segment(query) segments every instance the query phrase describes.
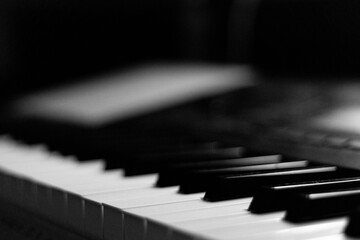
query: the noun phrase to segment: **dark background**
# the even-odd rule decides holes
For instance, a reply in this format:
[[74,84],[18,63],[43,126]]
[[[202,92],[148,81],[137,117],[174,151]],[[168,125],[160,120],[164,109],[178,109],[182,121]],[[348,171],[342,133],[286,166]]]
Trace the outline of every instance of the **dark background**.
[[31,90],[55,85],[60,83],[82,79],[92,75],[145,62],[154,61],[237,63],[250,63],[262,71],[273,74],[321,74],[358,75],[359,57],[360,24],[359,17],[360,3],[355,0],[316,0],[312,1],[294,0],[261,0],[257,1],[237,0],[153,0],[149,1],[141,0],[90,0],[85,2],[78,0],[55,0],[51,1],[39,0],[30,1],[20,0],[1,0],[0,5],[0,98],[7,99]]

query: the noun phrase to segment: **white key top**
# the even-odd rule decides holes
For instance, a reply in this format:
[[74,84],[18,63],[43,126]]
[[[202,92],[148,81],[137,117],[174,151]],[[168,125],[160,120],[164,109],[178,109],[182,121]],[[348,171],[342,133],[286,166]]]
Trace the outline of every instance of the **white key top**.
[[[39,154],[31,155],[31,158],[27,158],[23,156],[23,153],[19,154],[12,154],[6,161],[2,161],[3,169],[5,168],[7,172],[11,172],[8,176],[8,188],[11,189],[10,194],[7,196],[11,198],[14,194],[15,202],[19,202],[19,205],[28,206],[32,210],[48,213],[48,209],[40,203],[40,207],[33,206],[40,200],[45,199],[44,203],[47,204],[49,186],[46,184],[51,184],[50,179],[64,178],[65,177],[72,174],[76,177],[78,177],[80,172],[85,172],[90,177],[93,172],[99,172],[104,166],[104,161],[95,161],[84,164],[77,163],[70,159],[44,154]],[[36,180],[41,181],[41,183],[34,181]],[[25,194],[29,194],[30,199]],[[21,199],[23,195],[24,200]]]
[[152,187],[153,183],[151,186],[147,186],[142,188],[126,189],[119,191],[112,192],[101,194],[95,194],[84,196],[85,212],[85,232],[86,232],[93,236],[101,236],[103,231],[102,227],[103,223],[102,219],[103,211],[103,207],[102,203],[106,203],[111,204],[112,202],[129,200],[134,199],[134,201],[137,199],[149,196],[153,197],[158,196],[166,196],[173,193],[177,191],[178,187],[173,187],[157,189]]
[[305,240],[354,240],[354,238],[348,237],[343,233],[339,233],[341,234],[336,234],[323,236],[319,237],[311,237]]
[[[131,189],[144,188],[148,188],[154,185],[157,175],[154,174],[145,175],[133,177],[117,176],[118,180],[108,181],[100,181],[92,183],[93,179],[89,181],[91,183],[78,184],[66,186],[61,186],[61,189],[53,188],[52,191],[52,200],[54,206],[58,206],[55,211],[59,212],[60,206],[67,209],[60,212],[61,213],[54,216],[60,216],[68,212],[67,208],[70,208],[71,216],[67,216],[71,220],[65,222],[70,222],[74,223],[72,227],[78,231],[83,231],[84,219],[85,214],[84,209],[85,206],[84,197],[89,196],[98,196],[107,198],[110,192],[114,192]],[[101,217],[98,219],[92,219],[90,220],[102,223],[102,206],[101,203],[94,205],[90,204],[90,207],[94,206],[93,208],[96,214]],[[96,225],[97,226],[91,229],[92,231],[102,226]],[[125,194],[121,194],[123,198]],[[129,197],[126,193],[127,198]],[[106,171],[106,176],[108,176]]]
[[45,184],[44,181],[38,182],[47,176],[51,176],[52,177],[60,175],[64,175],[65,178],[69,172],[70,173],[75,171],[79,171],[80,169],[78,164],[71,161],[65,160],[61,162],[53,161],[51,165],[49,162],[40,168],[38,169],[33,169],[32,171],[24,172],[22,173],[23,177],[18,177],[17,180],[20,184],[19,191],[22,194],[18,195],[23,197],[22,205],[26,206],[26,208],[32,211],[36,209],[37,203],[36,205],[37,199],[37,186]]
[[[172,235],[169,235],[173,225],[176,226],[176,222],[192,221],[204,219],[224,217],[225,216],[236,216],[248,214],[247,209],[250,203],[250,199],[248,202],[241,202],[233,205],[225,206],[221,206],[207,209],[207,208],[168,214],[160,215],[155,215],[148,217],[146,235],[146,239],[167,239]],[[126,223],[127,218],[124,222]]]
[[[178,229],[184,229],[188,231],[204,231],[202,230],[221,228],[235,226],[239,225],[249,213],[247,212],[238,211],[235,215],[224,216],[217,218],[199,219],[188,221],[180,221],[176,222],[175,226],[175,230]],[[279,213],[274,213],[263,215],[253,215],[253,218],[247,218],[247,224],[253,223],[257,223],[267,221],[278,221],[279,219],[283,219],[284,211]]]
[[[8,189],[13,191],[9,198],[24,199],[29,196],[24,191],[32,192],[34,186],[37,193],[44,197],[44,203],[59,203],[55,199],[60,196],[61,202],[66,191],[74,191],[80,195],[69,193],[75,196],[76,201],[83,202],[79,209],[85,209],[82,214],[88,213],[84,223],[85,228],[91,236],[102,238],[102,228],[92,228],[101,222],[102,206],[100,202],[105,202],[105,226],[104,235],[106,240],[119,234],[127,239],[137,238],[145,240],[178,239],[202,240],[207,239],[231,240],[240,239],[279,239],[344,240],[348,238],[341,233],[347,222],[344,218],[309,223],[298,225],[281,221],[283,213],[256,215],[251,214],[246,211],[247,202],[234,202],[227,204],[223,202],[215,203],[206,203],[199,200],[188,200],[174,198],[174,191],[161,190],[149,188],[150,184],[141,186],[146,182],[129,181],[129,185],[119,184],[118,177],[126,183],[126,178],[111,173],[103,172],[101,168],[81,170],[83,165],[69,161],[68,165],[63,165],[65,159],[52,159],[51,155],[31,148],[23,148],[20,152],[16,151],[17,147],[12,148],[12,145],[2,147],[0,138],[0,154],[5,158],[0,158],[0,169],[4,169],[0,176],[0,183],[6,182]],[[112,224],[120,224],[117,230],[111,228],[111,217],[116,220],[120,215],[123,219]],[[73,173],[61,173],[59,169],[68,170]],[[236,212],[239,206],[243,206],[243,211]],[[91,209],[101,210],[94,215]],[[51,206],[51,210],[62,209]],[[56,211],[49,214],[55,217]],[[100,214],[100,218],[91,218]],[[130,189],[134,187],[140,187],[141,189]],[[110,187],[101,188],[105,184]],[[28,153],[28,159],[24,158]],[[116,200],[120,197],[124,200]],[[181,198],[182,195],[175,194]]]
[[60,223],[58,224],[67,225],[68,223],[68,191],[66,190],[74,186],[83,186],[104,184],[110,181],[115,181],[115,179],[120,179],[117,182],[121,181],[121,176],[122,171],[116,170],[118,171],[102,172],[98,172],[86,174],[80,176],[76,175],[70,178],[71,181],[66,180],[63,182],[57,182],[57,184],[47,186],[41,185],[40,189],[41,188],[46,188],[42,190],[49,193],[48,199],[42,200],[45,201],[48,208],[48,212],[52,217],[53,221]]
[[[224,240],[247,239],[251,240],[268,239],[304,239],[313,237],[337,234],[342,232],[347,222],[347,219],[343,218],[331,220],[327,220],[318,222],[311,222],[303,224],[293,224],[286,222],[281,219],[268,221],[263,221],[247,223],[248,216],[246,217],[237,225],[227,227],[202,230],[196,230],[196,235],[199,235],[205,238]],[[174,239],[178,239],[175,236]]]
[[142,180],[140,176],[138,179],[130,179],[128,180],[124,179],[120,179],[116,181],[105,181],[103,182],[101,181],[95,184],[89,184],[81,186],[77,186],[75,191],[73,187],[65,188],[68,191],[67,196],[67,205],[69,214],[68,217],[68,221],[72,224],[72,228],[78,231],[82,232],[84,229],[84,218],[85,214],[84,207],[85,205],[84,200],[84,196],[97,193],[102,194],[107,192],[111,192],[123,189],[123,190],[128,189],[152,186],[156,177],[154,174],[153,176],[145,176]]
[[[238,228],[242,228],[243,234],[244,235],[247,233],[255,233],[261,231],[259,230],[265,231],[265,227],[261,228],[260,225],[262,224],[268,228],[270,228],[277,223],[282,221],[285,212],[278,212],[269,214],[259,215],[255,215],[249,212],[245,209],[241,210],[243,211],[238,211],[237,214],[222,217],[218,218],[198,219],[194,220],[174,222],[170,230],[168,229],[168,237],[176,239],[192,239],[196,236],[206,233],[214,231],[225,231],[229,229]],[[162,222],[158,224],[157,228],[161,229],[168,228],[168,227],[167,223]],[[207,234],[206,237],[209,238]],[[215,239],[217,239],[217,235]]]
[[[21,154],[12,154],[10,158],[6,157],[6,160],[1,161],[2,176],[3,185],[4,187],[3,194],[10,201],[16,203],[21,204],[22,200],[22,196],[23,192],[22,187],[23,186],[22,181],[23,177],[28,176],[32,176],[36,174],[34,173],[40,172],[44,169],[53,169],[54,167],[61,168],[61,162],[53,160],[51,157],[47,156],[30,155],[32,156],[27,158],[27,157]],[[26,159],[26,161],[23,160]]]
[[166,239],[168,236],[169,226],[160,224],[164,222],[169,224],[181,221],[188,221],[192,220],[217,217],[238,214],[248,207],[248,206],[252,198],[245,198],[247,199],[242,199],[220,202],[214,203],[210,203],[199,200],[186,202],[186,204],[174,204],[174,210],[170,211],[161,211],[161,207],[158,207],[160,211],[156,211],[156,206],[152,207],[152,210],[144,208],[140,209],[130,209],[124,211],[124,220],[125,238],[133,239],[134,236],[129,235],[135,232],[132,231],[128,232],[127,229],[133,228],[135,229],[141,229],[136,226],[146,225],[146,230],[142,232],[138,230],[136,232],[136,237],[140,237],[148,239]]
[[[65,193],[64,191],[61,191],[63,196],[61,198],[60,202],[53,201],[52,197],[53,193],[53,189],[60,189],[64,186],[75,184],[92,184],[98,181],[104,180],[104,174],[103,170],[97,167],[92,167],[88,169],[80,167],[78,167],[67,172],[62,177],[62,174],[53,176],[49,178],[48,176],[44,178],[44,176],[40,177],[39,182],[35,182],[36,188],[37,204],[39,212],[43,214],[48,217],[53,218],[53,212],[59,212],[58,210],[62,209],[61,213],[65,213],[67,210],[67,205]],[[64,218],[65,216],[59,217]],[[110,176],[113,178],[115,176]]]
[[175,202],[179,202],[192,200],[199,199],[203,197],[203,193],[197,194],[181,195],[176,192],[172,192],[167,195],[157,196],[143,196],[142,198],[119,201],[114,202],[110,203],[104,203],[104,239],[108,240],[123,239],[123,215],[124,211],[131,208],[148,206],[157,205]]
[[55,185],[57,181],[61,181],[61,179],[65,179],[68,181],[73,180],[74,184],[78,181],[83,180],[85,175],[89,179],[92,174],[100,172],[103,165],[103,163],[99,162],[95,162],[82,165],[78,163],[74,163],[70,162],[68,164],[59,162],[53,162],[53,164],[46,164],[42,170],[30,172],[25,174],[27,178],[22,182],[27,181],[29,182],[23,185],[28,187],[28,189],[23,189],[23,193],[30,193],[30,196],[35,196],[34,202],[36,203],[35,208],[41,212],[48,213],[49,209],[45,207],[51,197],[50,194],[51,188]]

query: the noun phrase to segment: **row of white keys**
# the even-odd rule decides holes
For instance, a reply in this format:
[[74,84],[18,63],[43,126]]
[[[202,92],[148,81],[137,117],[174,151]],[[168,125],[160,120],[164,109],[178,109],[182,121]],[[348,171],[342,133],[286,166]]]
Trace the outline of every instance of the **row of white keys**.
[[70,170],[58,175],[47,175],[37,176],[34,182],[37,187],[37,193],[38,205],[41,206],[43,212],[45,216],[54,221],[59,221],[67,224],[71,224],[71,222],[67,220],[68,214],[68,209],[67,192],[62,189],[62,187],[80,184],[93,184],[100,180],[103,175],[103,171],[101,165],[97,166],[96,161],[91,163],[83,163],[78,167],[74,169]]
[[[192,201],[181,203],[168,204],[151,206],[132,208],[127,208],[119,204],[117,210],[116,205],[113,205],[112,215],[118,210],[122,208],[123,220],[123,231],[122,235],[123,239],[165,240],[186,240],[209,239],[227,240],[244,239],[306,239],[315,237],[336,236],[340,236],[347,222],[347,218],[332,219],[323,221],[300,224],[291,224],[283,220],[284,212],[269,214],[256,215],[247,211],[250,200],[248,198],[235,200],[230,205],[226,205],[225,202],[211,203]],[[105,235],[107,230],[107,213],[105,210]],[[113,236],[107,239],[122,239],[119,236]],[[209,209],[205,204],[209,204]]]
[[[7,197],[14,202],[19,204],[20,206],[25,205],[31,210],[38,211],[42,209],[42,206],[37,206],[38,201],[42,196],[38,200],[38,191],[43,185],[46,189],[46,183],[42,182],[37,182],[36,179],[48,175],[54,176],[66,173],[74,169],[78,169],[80,165],[71,159],[68,160],[51,155],[47,152],[42,150],[34,154],[33,149],[29,150],[24,150],[25,148],[19,147],[16,153],[1,155],[1,167],[7,174],[6,176],[9,181],[7,181],[9,190]],[[99,164],[90,167],[93,168],[99,169]]]
[[[103,236],[103,203],[109,203],[122,201],[123,202],[127,201],[132,203],[136,202],[139,198],[143,199],[145,198],[152,197],[165,196],[174,192],[178,189],[173,187],[162,189],[157,189],[157,190],[153,188],[154,180],[151,185],[140,188],[126,189],[109,192],[105,193],[91,194],[84,196],[84,205],[85,213],[84,220],[85,226],[84,224],[85,231],[93,237]],[[143,178],[141,177],[135,177],[138,178]]]
[[76,162],[71,159],[67,160],[66,159],[49,155],[43,158],[34,159],[23,156],[26,162],[22,164],[20,159],[18,163],[8,163],[3,168],[12,173],[17,182],[17,188],[19,193],[23,192],[23,198],[19,198],[23,204],[33,204],[33,206],[29,206],[31,210],[42,211],[46,214],[48,210],[42,203],[47,204],[50,192],[51,185],[48,185],[51,183],[50,179],[57,178],[67,179],[71,177],[74,178],[78,177],[82,173],[88,175],[101,170],[103,165],[101,162],[97,161],[90,164],[83,164],[86,166],[81,166]]
[[[344,228],[347,223],[347,218],[341,218],[301,224],[294,224],[283,221],[284,212],[273,213],[269,214],[255,215],[248,212],[244,211],[229,217],[221,218],[190,221],[175,222],[171,225],[167,239],[182,240],[196,240],[211,239],[226,240],[245,239],[249,240],[272,239],[300,239],[304,240],[316,237],[322,237],[342,234]],[[165,228],[169,228],[168,223],[163,221],[165,219],[158,219],[155,217],[151,222],[159,227]]]
[[[150,205],[154,205],[186,201],[196,199],[200,199],[204,194],[194,194],[182,196],[177,193],[179,187],[171,187],[160,189],[153,187],[156,179],[152,179],[150,184],[141,188],[135,189],[129,189],[117,190],[112,192],[91,194],[83,196],[84,205],[85,223],[84,227],[85,231],[90,237],[95,238],[103,237],[107,239],[111,238],[116,239],[122,239],[123,231],[123,211],[124,209]],[[147,176],[140,176],[135,179],[140,179]]]
[[[118,240],[138,239],[147,240],[157,240],[168,239],[183,240],[216,239],[223,240],[272,238],[277,239],[305,239],[330,237],[335,240],[346,239],[341,233],[346,222],[344,218],[320,222],[298,225],[287,223],[282,220],[283,213],[259,215],[253,215],[246,210],[251,198],[213,203],[208,203],[201,200],[203,193],[186,195],[177,194],[177,187],[160,189],[151,187],[155,181],[155,176],[151,175],[138,177],[124,178],[118,170],[107,172],[102,171],[103,161],[97,161],[90,163],[78,163],[70,159],[59,158],[39,149],[26,148],[21,152],[10,148],[2,147],[0,142],[0,152],[3,156],[0,160],[0,166],[3,171],[0,181],[8,183],[8,199],[13,200],[17,197],[17,203],[24,207],[32,206],[32,210],[38,211],[42,215],[95,239]],[[29,196],[33,196],[33,204],[27,204]],[[21,198],[17,195],[22,192]]]
[[[28,196],[33,196],[33,205],[30,209],[58,223],[60,223],[72,228],[78,232],[89,234],[83,231],[85,226],[84,219],[85,214],[84,203],[84,197],[88,195],[105,194],[109,192],[114,192],[115,196],[114,200],[125,200],[142,198],[147,194],[151,196],[158,195],[163,192],[173,192],[175,189],[169,189],[162,191],[156,191],[152,187],[156,179],[156,175],[151,175],[129,178],[125,178],[121,176],[119,171],[114,171],[110,173],[102,171],[102,162],[80,163],[69,161],[69,163],[65,168],[64,162],[58,159],[53,159],[46,152],[38,157],[28,157],[32,155],[26,152],[27,156],[18,154],[24,150],[20,147],[16,152],[16,157],[12,156],[17,161],[4,160],[1,168],[7,172],[6,178],[14,178],[16,182],[24,184],[12,184],[11,188],[19,185],[23,186],[18,192],[25,190],[26,195],[26,200],[19,201],[19,205],[29,209],[28,203]],[[96,237],[102,238],[102,224],[101,227],[96,226],[97,232]],[[96,222],[102,223],[102,213],[100,217]],[[135,190],[136,194],[130,194],[132,188]],[[144,188],[144,190],[136,191],[137,188]],[[119,195],[120,190],[124,192]],[[8,200],[13,200],[8,196]]]
[[[261,239],[308,239],[316,237],[324,237],[341,236],[341,238],[346,238],[342,233],[347,222],[347,218],[341,218],[301,224],[293,224],[283,221],[284,212],[280,212],[268,214],[254,215],[247,211],[248,203],[245,202],[227,206],[215,206],[206,210],[199,208],[195,210],[188,209],[181,212],[166,213],[146,211],[146,209],[139,210],[133,209],[130,210],[129,218],[124,220],[125,222],[129,219],[134,218],[145,218],[146,225],[145,234],[141,239],[152,240],[208,240],[212,239],[223,240],[248,239],[260,240]],[[134,239],[125,235],[126,239]],[[132,213],[135,216],[131,217]]]
[[[142,207],[138,208],[126,209],[124,213],[125,239],[133,239],[134,237],[132,231],[128,231],[128,229],[137,229],[136,233],[139,235],[141,232],[141,239],[168,239],[169,235],[169,227],[162,228],[158,228],[156,224],[154,226],[148,218],[156,218],[161,219],[168,224],[171,224],[175,222],[182,221],[200,219],[205,219],[217,217],[228,216],[235,214],[250,203],[251,198],[247,198],[245,199],[241,199],[212,203],[205,202],[200,199],[179,203],[163,205]],[[138,227],[142,225],[144,228]],[[139,228],[143,231],[139,231]]]
[[[36,212],[54,221],[64,224],[78,232],[83,233],[84,223],[83,199],[83,195],[113,191],[124,189],[138,188],[153,185],[155,181],[155,176],[147,176],[140,178],[133,179],[129,178],[124,179],[121,175],[119,171],[113,174],[102,171],[101,165],[96,162],[90,163],[85,163],[78,164],[72,169],[66,169],[67,171],[61,173],[57,172],[58,168],[53,165],[45,171],[45,174],[37,174],[32,177],[33,183],[35,186],[37,207]],[[32,175],[35,171],[29,171],[21,174]]]
[[[99,180],[95,183],[91,184],[86,184],[74,186],[64,186],[63,188],[67,194],[67,205],[69,213],[68,219],[73,228],[74,229],[87,235],[91,235],[91,231],[87,231],[84,229],[85,223],[85,205],[84,200],[86,196],[93,194],[102,194],[110,192],[126,191],[130,191],[133,189],[138,189],[145,188],[150,186],[154,183],[156,176],[154,175],[149,175],[142,178],[134,179],[125,178],[120,176],[118,180],[111,180],[104,178]],[[101,234],[96,235],[96,237],[102,236],[102,231]],[[102,220],[102,216],[100,216],[100,220]]]
[[63,157],[57,157],[52,155],[43,148],[25,146],[9,141],[0,142],[0,163],[1,173],[2,196],[4,199],[41,214],[47,215],[50,211],[46,204],[50,204],[51,200],[49,194],[54,186],[54,182],[56,179],[60,181],[65,181],[69,184],[74,184],[81,179],[84,182],[91,182],[95,173],[101,173],[104,166],[104,161],[96,161],[89,163],[81,164],[71,159],[67,159]]
[[[177,191],[172,188],[168,188],[171,189],[168,194],[161,195],[145,194],[140,194],[137,198],[116,200],[102,201],[104,214],[103,225],[103,229],[104,239],[109,240],[122,240],[126,235],[126,231],[135,231],[135,235],[140,232],[141,228],[140,229],[134,228],[127,228],[124,218],[125,211],[129,209],[148,206],[152,206],[165,204],[182,202],[199,199],[205,194],[202,193],[185,195],[181,195],[177,193]],[[160,189],[153,188],[154,193]],[[137,236],[133,239],[138,239]]]
[[22,180],[25,176],[23,173],[24,169],[28,171],[33,170],[37,170],[38,164],[53,163],[49,159],[49,155],[42,153],[43,150],[36,148],[31,148],[19,146],[14,143],[14,148],[10,151],[0,152],[0,157],[1,177],[3,190],[2,193],[2,197],[12,202],[21,204],[23,201]]
[[[93,187],[86,184],[82,185],[81,183],[78,185],[71,185],[72,189],[81,200],[85,197],[85,202],[89,203],[94,200],[100,199],[99,203],[106,203],[110,205],[120,211],[123,222],[118,224],[115,220],[110,222],[115,225],[115,231],[120,231],[120,237],[125,237],[125,239],[136,239],[143,236],[138,234],[144,234],[147,239],[161,239],[160,237],[167,239],[168,235],[162,235],[167,231],[159,231],[156,222],[152,221],[146,222],[137,220],[136,216],[128,213],[132,211],[139,213],[140,206],[146,206],[150,205],[144,213],[140,211],[141,220],[146,216],[145,212],[151,208],[157,208],[163,205],[157,205],[172,202],[178,204],[181,198],[176,192],[176,189],[168,188],[160,190],[151,187],[137,190],[132,190],[116,191],[105,193],[99,189],[99,194],[95,194],[97,187]],[[187,211],[186,207],[180,209],[181,213],[170,214],[168,210],[162,213],[157,212],[155,217],[161,221],[172,224],[186,220],[192,221],[204,218],[206,219],[228,215],[236,214],[242,205],[247,206],[247,203],[243,204],[231,206],[223,206],[216,208],[214,204],[211,210],[202,211],[201,208],[195,211]],[[89,213],[85,220],[85,234],[95,237],[101,238],[103,229],[99,227],[99,222],[93,220],[102,218],[93,218],[89,207],[85,208],[84,214]],[[82,226],[81,218],[75,218],[69,223],[81,223],[76,230],[81,232]],[[184,196],[185,204],[188,197],[198,199],[203,194],[194,196],[190,195]],[[76,204],[72,210],[76,210],[83,209],[81,204]],[[112,229],[105,226],[105,236],[109,236],[108,231]],[[60,187],[66,186],[69,180],[67,178]],[[230,226],[225,227],[227,233],[232,232]],[[70,197],[68,204],[71,205],[75,200]],[[59,182],[54,181],[50,183],[59,186]],[[221,237],[227,237],[228,235],[221,233]],[[109,186],[105,179],[104,186]],[[91,196],[85,196],[89,192]],[[105,217],[109,211],[105,211]],[[88,203],[84,206],[91,206]],[[88,219],[89,226],[86,225]],[[88,181],[94,180],[93,174],[92,179]],[[172,230],[173,226],[168,229]],[[94,228],[90,226],[98,226]],[[67,174],[62,175],[60,176],[66,176]],[[207,203],[203,202],[204,206]],[[241,232],[246,233],[242,230]]]

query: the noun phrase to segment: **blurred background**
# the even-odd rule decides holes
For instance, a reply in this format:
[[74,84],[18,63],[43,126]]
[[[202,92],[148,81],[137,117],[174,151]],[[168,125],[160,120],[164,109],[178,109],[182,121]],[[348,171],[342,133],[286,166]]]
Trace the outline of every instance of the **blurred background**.
[[36,0],[32,1],[20,0],[3,0],[0,4],[0,60],[1,98],[7,99],[27,91],[52,86],[61,83],[74,81],[114,70],[123,69],[149,62],[163,62],[235,64],[248,64],[262,71],[279,74],[293,74],[352,75],[358,73],[360,51],[358,42],[360,38],[359,3],[354,0],[316,0],[312,1],[290,0],[178,0],[171,1],[161,0],[116,0],[90,0],[85,2],[76,0]]
[[0,122],[0,132],[29,145],[44,144],[46,149],[62,156],[75,156],[78,160],[104,159],[107,169],[123,168],[125,175],[153,173],[165,169],[173,164],[233,158],[238,158],[239,154],[227,154],[227,149],[242,147],[246,154],[241,156],[261,156],[265,153],[280,153],[286,159],[307,159],[334,165],[359,169],[360,115],[360,68],[360,1],[355,0],[102,0],[0,0]]

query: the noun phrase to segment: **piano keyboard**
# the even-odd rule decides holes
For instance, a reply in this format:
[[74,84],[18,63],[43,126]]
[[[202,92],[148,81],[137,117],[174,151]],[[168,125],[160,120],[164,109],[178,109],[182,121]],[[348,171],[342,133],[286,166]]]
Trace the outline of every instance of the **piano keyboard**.
[[[11,137],[4,136],[0,142],[0,198],[9,205],[15,205],[23,211],[61,228],[78,239],[132,240],[207,240],[264,239],[348,239],[352,236],[360,237],[357,227],[359,216],[357,205],[360,199],[359,135],[356,131],[349,132],[357,123],[357,111],[345,104],[338,107],[328,106],[330,94],[347,96],[348,91],[330,92],[324,97],[317,86],[276,84],[253,86],[256,81],[246,68],[235,70],[231,68],[219,75],[199,99],[182,99],[200,76],[208,77],[201,68],[177,97],[174,106],[156,106],[153,113],[126,113],[126,109],[134,107],[141,109],[157,105],[157,101],[151,104],[149,97],[133,96],[134,103],[125,101],[124,91],[141,88],[142,84],[132,83],[140,75],[136,74],[122,85],[119,76],[110,79],[104,90],[94,83],[70,87],[22,99],[15,105],[18,115],[1,125],[1,132]],[[164,75],[149,68],[140,74],[146,82],[151,72],[157,87],[144,95],[152,96],[158,94],[157,88],[168,83],[169,71]],[[220,85],[219,80],[228,82],[227,91],[236,85],[237,91],[212,93]],[[179,82],[183,82],[183,74],[188,70],[181,68]],[[166,94],[162,101],[170,103],[172,98]],[[312,127],[310,120],[316,119],[318,124]],[[177,84],[170,93],[179,91]],[[302,106],[294,113],[294,106]],[[344,110],[348,117],[343,120]]]
[[[155,187],[161,178],[156,173],[134,176],[124,176],[124,170],[120,169],[105,170],[106,161],[102,160],[79,162],[72,157],[66,157],[50,151],[42,146],[27,146],[3,136],[0,143],[0,184],[2,189],[0,197],[3,201],[12,203],[25,210],[88,239],[125,240],[168,240],[173,239],[180,240],[283,239],[349,239],[343,232],[348,223],[347,215],[356,207],[360,186],[360,172],[327,165],[315,164],[304,160],[288,159],[279,155],[262,155],[251,152],[251,156],[246,156],[246,151],[239,152],[241,156],[223,161],[229,166],[219,165],[217,160],[209,161],[210,165],[206,166],[206,161],[199,161],[197,166],[188,167],[188,163],[182,164],[178,163],[167,168],[175,173],[183,171],[186,177],[179,177],[178,182],[166,187]],[[203,182],[205,188],[196,190],[189,194],[179,193],[179,188],[189,184],[188,180],[197,175],[205,177],[209,183]],[[319,211],[310,220],[306,219],[307,210],[311,210],[312,198],[319,201],[314,205],[327,210],[328,214]],[[256,213],[256,205],[265,208],[267,203],[276,205],[276,197],[283,197],[277,200],[285,204],[275,209],[268,208],[263,214]],[[286,193],[285,189],[281,194],[269,193],[269,186],[278,189],[294,188]],[[297,213],[304,211],[305,219],[293,217],[295,221],[290,218],[298,206]],[[238,181],[226,183],[228,179],[244,179],[243,185]],[[248,194],[242,195],[224,194],[234,192],[241,193],[241,188]],[[210,198],[211,193],[218,194],[224,199]],[[341,208],[337,204],[347,204],[348,208]],[[298,200],[307,193],[303,202]]]

